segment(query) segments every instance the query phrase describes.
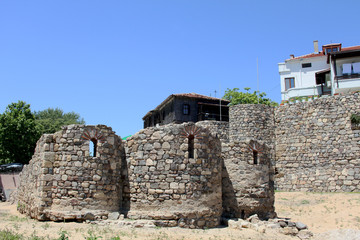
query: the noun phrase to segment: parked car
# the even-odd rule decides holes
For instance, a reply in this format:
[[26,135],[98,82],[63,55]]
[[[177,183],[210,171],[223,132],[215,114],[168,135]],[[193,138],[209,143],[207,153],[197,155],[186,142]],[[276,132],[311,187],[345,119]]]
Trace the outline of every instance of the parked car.
[[6,164],[0,165],[0,172],[21,172],[23,167],[23,164],[19,163],[8,163],[10,164]]

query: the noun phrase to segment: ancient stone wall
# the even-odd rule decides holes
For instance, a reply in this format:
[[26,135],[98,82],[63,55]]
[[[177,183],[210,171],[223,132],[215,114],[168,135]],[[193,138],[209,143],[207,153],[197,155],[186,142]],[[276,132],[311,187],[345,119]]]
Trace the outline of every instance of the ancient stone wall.
[[129,210],[127,214],[129,218],[158,219],[162,226],[177,226],[195,228],[214,227],[219,224],[222,211],[221,193],[221,144],[218,138],[200,124],[188,123],[184,124],[173,124],[157,127],[146,128],[127,139],[127,158],[130,199]]
[[[268,219],[275,216],[274,209],[274,174],[273,167],[270,160],[270,149],[266,145],[250,139],[241,142],[237,141],[231,141],[230,143],[223,145],[223,156],[224,160],[223,165],[222,179],[223,195],[223,216],[229,218],[246,218],[254,214],[258,214],[261,219]],[[254,146],[261,151],[255,161],[253,153],[249,146]]]
[[[120,210],[122,201],[121,164],[121,160],[124,156],[124,149],[120,138],[108,127],[101,125],[94,126],[74,125],[65,126],[61,131],[54,134],[44,134],[38,142],[35,153],[29,165],[25,167],[20,177],[20,185],[17,198],[20,211],[40,220],[52,220],[56,221],[68,219],[84,220],[85,216],[92,218],[106,217],[109,212]],[[89,152],[89,142],[94,142],[94,157]]]
[[54,147],[52,135],[50,134],[44,134],[38,141],[36,146],[34,155],[28,165],[25,165],[20,175],[20,184],[17,190],[18,209],[21,213],[25,213],[31,217],[40,220],[46,220],[46,217],[43,210],[50,208],[48,207],[52,205],[51,193],[50,196],[46,193],[51,192],[52,184],[45,180],[53,177],[50,171],[43,162],[53,160],[53,155],[50,151],[50,145]]
[[229,138],[231,142],[235,140],[240,141],[248,139],[255,139],[263,142],[273,149],[275,137],[274,131],[275,127],[274,122],[274,108],[266,105],[252,104],[240,104],[230,107],[229,114],[230,118],[229,121]]
[[193,228],[216,227],[220,222],[221,216],[244,218],[256,213],[262,218],[274,217],[274,176],[275,172],[277,189],[291,191],[360,191],[360,128],[351,124],[351,114],[360,114],[359,93],[318,99],[312,102],[302,103],[275,108],[262,105],[238,105],[230,108],[230,122],[204,121],[195,123],[173,124],[143,129],[124,142],[108,127],[101,125],[94,126],[74,125],[67,126],[57,133],[43,135],[38,142],[33,158],[20,174],[20,184],[17,194],[19,210],[36,219],[57,221],[71,219],[80,220],[101,218],[105,219],[110,212],[120,212],[130,218],[156,220],[158,226],[177,226]]
[[222,143],[223,167],[222,179],[223,197],[223,216],[244,218],[256,213],[262,218],[268,218],[274,216],[274,169],[273,165],[274,161],[274,132],[273,109],[274,108],[262,105],[256,105],[245,104],[230,107],[229,138],[229,142]]
[[208,128],[211,133],[215,135],[220,139],[222,143],[225,143],[229,141],[229,122],[223,121],[219,121],[208,120],[199,122],[198,121],[198,125],[204,127],[204,128]]
[[278,189],[289,191],[314,191],[337,192],[360,191],[360,130],[356,129],[352,129],[350,118],[352,114],[360,114],[360,104],[359,93],[345,95],[341,95],[325,98],[318,99],[311,102],[298,103],[293,105],[281,106],[275,109],[276,139],[276,169],[278,173],[275,180]]

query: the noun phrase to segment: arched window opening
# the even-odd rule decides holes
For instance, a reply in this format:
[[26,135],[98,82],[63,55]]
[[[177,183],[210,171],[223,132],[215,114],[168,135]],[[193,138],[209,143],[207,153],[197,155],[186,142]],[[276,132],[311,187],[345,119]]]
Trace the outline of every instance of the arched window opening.
[[194,135],[189,135],[188,138],[188,158],[194,158]]
[[253,164],[257,165],[258,163],[258,152],[254,150],[253,151]]
[[96,157],[97,151],[97,140],[95,138],[91,138],[93,139],[90,139],[89,148],[89,155],[92,157]]

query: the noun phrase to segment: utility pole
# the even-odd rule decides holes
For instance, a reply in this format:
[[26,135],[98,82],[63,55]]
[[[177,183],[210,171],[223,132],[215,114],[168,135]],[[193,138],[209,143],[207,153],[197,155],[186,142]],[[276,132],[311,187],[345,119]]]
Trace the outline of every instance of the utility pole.
[[219,102],[220,100],[220,121],[222,121],[222,112],[221,99],[221,84],[219,85],[220,89],[219,92],[220,90],[220,95],[219,100],[220,98]]
[[259,96],[260,98],[259,93],[259,73],[258,60],[258,56],[257,59],[257,87],[258,101],[258,105],[259,103]]

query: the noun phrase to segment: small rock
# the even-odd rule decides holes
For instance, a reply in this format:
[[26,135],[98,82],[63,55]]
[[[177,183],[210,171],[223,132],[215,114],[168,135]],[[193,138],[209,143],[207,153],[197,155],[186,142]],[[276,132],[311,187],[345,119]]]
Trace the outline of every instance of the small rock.
[[83,218],[85,219],[83,220],[87,220],[91,221],[95,220],[95,215],[93,213],[89,212],[85,214]]
[[301,239],[310,239],[313,235],[313,233],[311,231],[307,230],[302,230],[298,232],[297,237],[299,237]]
[[167,222],[165,221],[156,221],[154,222],[155,226],[162,227],[167,227]]
[[176,227],[177,225],[177,221],[173,220],[169,221],[167,226],[170,227]]
[[136,228],[140,228],[144,227],[144,223],[140,222],[136,222],[132,225]]
[[201,227],[205,226],[206,222],[203,220],[199,220],[197,223],[198,226]]
[[300,230],[302,230],[307,229],[307,225],[304,224],[300,222],[296,222],[295,224],[297,229]]
[[232,229],[239,229],[240,227],[238,222],[234,220],[228,220],[228,227]]
[[272,224],[268,224],[267,227],[270,228],[274,229],[278,228],[282,228],[281,227],[279,223],[270,223]]
[[282,228],[288,227],[287,226],[286,222],[282,221],[279,222],[279,223]]
[[294,222],[290,221],[288,221],[287,224],[289,227],[296,227],[296,224]]
[[293,227],[283,227],[285,228],[281,229],[281,233],[285,234],[286,235],[296,236],[298,232],[297,228]]
[[119,218],[120,214],[119,212],[111,212],[110,214],[109,212],[108,219],[111,220],[117,220]]
[[260,220],[257,214],[253,214],[255,215],[250,216],[247,220],[252,223],[258,223]]

